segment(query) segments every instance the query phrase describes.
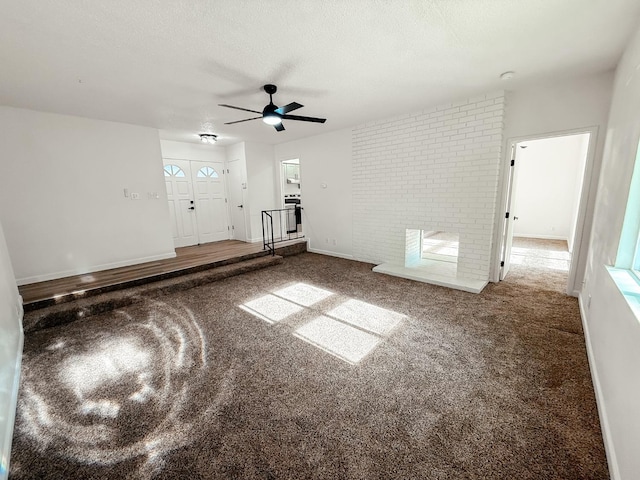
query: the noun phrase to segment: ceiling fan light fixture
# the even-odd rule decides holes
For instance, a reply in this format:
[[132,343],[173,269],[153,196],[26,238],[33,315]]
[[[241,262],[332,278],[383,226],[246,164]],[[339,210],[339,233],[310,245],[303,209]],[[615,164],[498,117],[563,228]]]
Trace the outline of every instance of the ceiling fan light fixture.
[[206,144],[215,144],[217,141],[217,135],[213,134],[199,134],[201,141]]
[[280,124],[282,120],[281,116],[276,111],[278,107],[274,105],[272,101],[264,108],[262,113],[263,117],[262,118],[263,122],[269,125],[276,125]]
[[281,123],[281,117],[275,113],[268,113],[263,115],[263,122],[270,125],[276,125]]

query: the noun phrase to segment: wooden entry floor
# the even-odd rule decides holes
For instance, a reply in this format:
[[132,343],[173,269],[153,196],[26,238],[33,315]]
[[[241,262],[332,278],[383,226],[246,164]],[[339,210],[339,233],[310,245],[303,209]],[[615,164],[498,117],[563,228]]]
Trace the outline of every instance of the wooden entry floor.
[[89,291],[95,291],[99,292],[116,289],[108,287],[121,286],[126,287],[162,279],[182,273],[191,273],[200,267],[207,268],[208,265],[230,263],[244,259],[267,254],[263,249],[262,243],[248,243],[235,240],[226,240],[194,246],[176,248],[176,257],[172,258],[112,269],[71,276],[53,280],[24,285],[19,287],[19,291],[23,298],[26,311],[29,306],[36,308],[57,303],[62,299],[71,296],[84,296]]

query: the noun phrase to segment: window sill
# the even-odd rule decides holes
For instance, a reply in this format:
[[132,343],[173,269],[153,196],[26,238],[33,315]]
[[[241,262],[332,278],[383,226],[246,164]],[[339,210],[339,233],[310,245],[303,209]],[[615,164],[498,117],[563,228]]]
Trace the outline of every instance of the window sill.
[[640,283],[636,277],[632,274],[630,270],[611,267],[606,267],[611,277],[623,295],[636,317],[640,320]]

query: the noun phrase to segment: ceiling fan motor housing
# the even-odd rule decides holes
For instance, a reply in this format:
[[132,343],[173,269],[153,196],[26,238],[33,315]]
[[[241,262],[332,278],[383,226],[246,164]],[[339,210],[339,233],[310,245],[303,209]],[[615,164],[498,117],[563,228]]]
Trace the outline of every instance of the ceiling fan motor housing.
[[271,102],[263,109],[263,121],[268,124],[273,125],[280,123],[282,118],[281,115],[276,112],[277,106]]

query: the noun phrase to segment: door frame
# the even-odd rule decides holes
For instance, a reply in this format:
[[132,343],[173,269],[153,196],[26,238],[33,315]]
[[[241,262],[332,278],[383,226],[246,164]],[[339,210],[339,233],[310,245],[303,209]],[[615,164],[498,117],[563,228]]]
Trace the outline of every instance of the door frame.
[[577,273],[579,265],[586,264],[586,255],[590,238],[586,233],[586,221],[588,208],[596,191],[597,185],[593,185],[596,171],[594,167],[599,128],[596,124],[595,126],[513,137],[506,140],[501,168],[499,191],[499,200],[496,211],[496,224],[494,229],[493,256],[491,281],[499,282],[500,272],[501,253],[505,239],[503,234],[506,218],[508,179],[511,160],[511,146],[526,141],[547,139],[582,134],[590,134],[581,188],[580,198],[574,236],[573,247],[567,285],[567,295],[578,296],[582,288],[582,282],[577,286]]
[[[189,172],[187,176],[189,179],[191,194],[195,206],[195,195],[192,166],[198,163],[217,163],[209,160],[195,160],[193,159],[164,156],[162,157],[163,169],[167,162],[176,161],[187,162],[189,165]],[[229,194],[227,174],[223,172],[222,176],[224,186],[225,198],[229,200]],[[231,219],[230,204],[228,200],[226,203],[226,213],[227,225],[231,227]],[[194,221],[194,227],[196,230],[196,235],[197,241],[194,245],[198,245],[202,244],[200,241],[200,236],[198,226],[197,217]],[[230,229],[227,239],[233,238],[231,230]],[[226,159],[223,163],[223,171],[227,166],[227,162]],[[197,215],[197,209],[194,214]],[[212,242],[204,242],[208,244]]]
[[[248,217],[247,212],[249,209],[249,201],[247,192],[248,188],[247,182],[246,165],[239,157],[234,159],[225,161],[225,166],[228,170],[225,174],[225,180],[227,185],[228,199],[228,208],[230,225],[235,226],[234,217],[234,208],[237,208],[237,202],[241,200],[242,210],[242,222],[244,229],[244,238],[241,239],[237,237],[235,228],[232,228],[231,235],[232,239],[251,243],[249,226],[247,225]],[[230,171],[236,164],[239,171],[239,175],[241,180],[240,190],[242,199],[236,199],[232,198],[234,194],[232,188],[229,184]]]

